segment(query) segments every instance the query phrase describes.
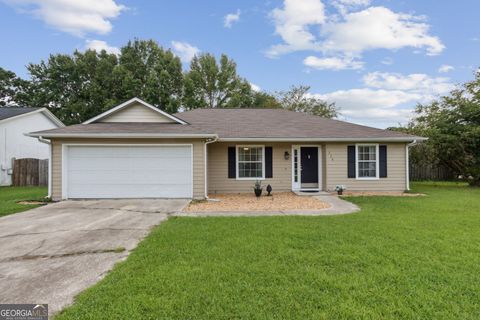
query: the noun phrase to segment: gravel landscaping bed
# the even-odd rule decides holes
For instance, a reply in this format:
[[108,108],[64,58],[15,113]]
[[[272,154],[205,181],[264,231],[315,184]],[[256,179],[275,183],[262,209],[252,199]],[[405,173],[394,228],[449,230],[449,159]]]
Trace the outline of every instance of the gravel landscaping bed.
[[270,196],[263,195],[257,199],[253,193],[227,194],[217,194],[208,196],[212,200],[198,201],[193,201],[183,210],[186,212],[198,212],[213,211],[217,212],[228,211],[267,211],[290,210],[316,210],[330,208],[329,204],[312,197],[306,197],[298,196],[292,192],[284,192],[280,193],[275,193]]

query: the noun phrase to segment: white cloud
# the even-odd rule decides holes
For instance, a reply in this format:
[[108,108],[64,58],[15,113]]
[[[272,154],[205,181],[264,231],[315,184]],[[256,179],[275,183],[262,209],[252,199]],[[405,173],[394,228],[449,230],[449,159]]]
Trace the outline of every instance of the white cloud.
[[439,73],[447,73],[454,70],[455,68],[453,66],[449,65],[442,65],[438,70]]
[[394,50],[406,47],[421,48],[425,48],[428,55],[432,55],[439,54],[445,47],[438,38],[429,35],[429,25],[423,22],[425,17],[396,13],[385,7],[371,7],[361,11],[349,13],[345,16],[343,21],[337,22],[335,21],[325,24],[321,30],[321,35],[325,40],[322,47],[325,50],[331,51],[355,53],[359,54],[364,51],[378,49],[389,49]]
[[107,34],[113,29],[110,20],[119,16],[122,11],[127,7],[117,3],[113,0],[20,0],[5,0],[7,4],[19,9],[23,12],[28,12],[52,27],[61,31],[72,34],[76,36],[83,36],[87,33]]
[[192,58],[200,52],[200,49],[186,42],[172,41],[171,43],[173,48],[175,52],[180,58],[183,62],[188,63],[192,60]]
[[[369,5],[369,0],[339,0],[334,2],[340,14],[326,15],[324,6],[321,0],[305,0],[301,1],[289,0],[284,0],[284,7],[274,9],[270,15],[275,25],[275,32],[282,38],[283,42],[270,47],[266,54],[270,57],[274,57],[294,51],[314,51],[321,52],[326,59],[333,57],[353,57],[360,59],[365,51],[380,49],[396,50],[408,47],[425,50],[428,55],[436,55],[443,51],[444,46],[438,37],[430,35],[430,27],[425,21],[426,17],[409,14],[397,13],[385,7],[379,6],[372,6],[358,10],[358,7]],[[352,7],[357,9],[356,11],[351,11]]]
[[394,62],[393,58],[389,57],[385,57],[381,62],[382,64],[387,65],[392,65]]
[[250,85],[253,91],[258,92],[260,92],[262,90],[261,87],[255,84],[250,82]]
[[418,103],[426,103],[434,99],[440,95],[447,94],[453,87],[448,78],[444,78],[440,77],[434,78],[424,74],[412,74],[406,75],[391,73],[387,73],[374,72],[366,75],[362,79],[365,87],[345,90],[340,90],[314,95],[320,98],[335,103],[341,109],[341,113],[347,120],[369,125],[384,127],[395,125],[399,123],[405,124],[409,118],[413,115],[413,107]]
[[272,57],[277,56],[283,53],[287,53],[292,51],[313,49],[317,46],[315,36],[310,32],[309,27],[311,26],[323,24],[325,20],[324,4],[319,0],[285,0],[283,9],[277,8],[270,12],[275,24],[275,32],[282,38],[285,43],[271,47],[266,54]]
[[86,43],[85,48],[87,49],[94,50],[100,53],[103,49],[104,50],[108,53],[112,53],[117,55],[120,54],[120,49],[116,47],[107,45],[107,42],[99,40],[86,40]]
[[341,57],[335,57],[321,58],[313,56],[307,56],[303,62],[306,66],[320,70],[324,70],[328,69],[337,71],[340,70],[352,69],[354,70],[363,68],[363,62],[357,60],[353,58],[345,57],[339,58]]
[[233,24],[234,23],[239,21],[240,19],[241,12],[239,9],[235,12],[237,13],[233,13],[227,14],[224,18],[224,27],[229,28],[231,28]]
[[453,86],[450,82],[449,78],[441,77],[431,77],[425,74],[414,74],[404,75],[396,73],[391,73],[373,72],[365,75],[363,79],[364,84],[369,87],[392,90],[401,90],[413,92],[422,92],[423,94],[434,95],[438,95],[445,94],[452,90]]

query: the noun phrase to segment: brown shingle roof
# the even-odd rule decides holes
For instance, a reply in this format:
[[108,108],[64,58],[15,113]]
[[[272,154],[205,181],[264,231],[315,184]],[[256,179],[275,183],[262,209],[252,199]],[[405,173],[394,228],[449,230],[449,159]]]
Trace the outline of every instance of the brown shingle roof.
[[220,139],[237,138],[318,138],[331,139],[338,138],[342,139],[351,138],[415,138],[414,136],[399,132],[374,128],[322,117],[309,115],[304,113],[288,111],[280,109],[197,109],[193,110],[174,115],[189,123],[194,124],[201,128],[218,134]]
[[202,135],[209,136],[215,134],[191,125],[185,125],[174,123],[151,123],[133,122],[129,123],[121,122],[107,122],[105,123],[77,124],[61,128],[42,131],[32,133],[32,135],[41,135],[45,137],[67,135],[79,135],[83,134],[88,135],[99,135],[103,134],[122,135],[136,134],[141,135],[158,135],[162,134],[173,135],[177,134],[180,135]]
[[220,139],[305,139],[331,140],[386,139],[408,141],[420,138],[408,134],[358,125],[352,123],[278,109],[197,109],[175,114],[175,116],[189,123],[188,124],[164,123],[98,123],[82,124],[33,133],[32,135],[45,137],[76,136],[82,135],[91,137],[108,135],[115,136],[176,136],[185,136],[190,135],[198,137],[210,137],[217,134]]

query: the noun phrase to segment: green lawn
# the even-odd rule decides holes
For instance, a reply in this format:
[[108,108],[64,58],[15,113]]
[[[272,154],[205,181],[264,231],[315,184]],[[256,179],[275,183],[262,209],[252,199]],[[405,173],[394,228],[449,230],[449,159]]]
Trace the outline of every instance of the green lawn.
[[157,227],[124,262],[118,264],[105,279],[79,296],[73,306],[65,310],[57,319],[480,319],[480,190],[449,183],[424,183],[414,185],[414,191],[428,193],[426,197],[407,198],[381,197],[358,197],[349,199],[361,206],[362,211],[351,215],[327,217],[183,218],[173,218]]
[[16,203],[19,201],[30,200],[43,201],[45,196],[47,195],[47,187],[0,187],[0,217],[3,216],[23,211],[38,207],[38,205],[24,205]]

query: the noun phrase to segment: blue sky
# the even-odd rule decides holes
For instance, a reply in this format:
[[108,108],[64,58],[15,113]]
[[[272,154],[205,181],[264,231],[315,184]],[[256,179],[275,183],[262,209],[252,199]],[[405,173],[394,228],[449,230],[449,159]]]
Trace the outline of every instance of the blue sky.
[[457,84],[473,78],[473,72],[479,66],[480,46],[480,29],[477,24],[480,1],[471,0],[445,1],[424,0],[420,1],[352,0],[214,1],[44,0],[0,0],[0,35],[3,44],[0,56],[0,66],[13,71],[23,77],[29,77],[24,66],[31,62],[37,63],[54,53],[70,53],[87,48],[106,48],[113,52],[134,37],[157,40],[163,47],[171,47],[185,62],[186,67],[193,53],[208,52],[218,55],[224,52],[238,63],[238,73],[260,89],[268,91],[285,90],[291,85],[303,84],[311,86],[311,94],[336,103],[341,109],[341,119],[379,127],[384,127],[406,122],[417,102],[427,102],[439,95],[446,94]]

